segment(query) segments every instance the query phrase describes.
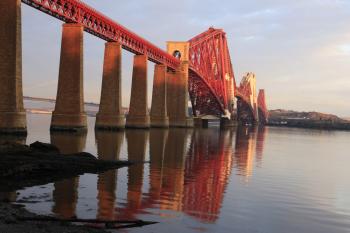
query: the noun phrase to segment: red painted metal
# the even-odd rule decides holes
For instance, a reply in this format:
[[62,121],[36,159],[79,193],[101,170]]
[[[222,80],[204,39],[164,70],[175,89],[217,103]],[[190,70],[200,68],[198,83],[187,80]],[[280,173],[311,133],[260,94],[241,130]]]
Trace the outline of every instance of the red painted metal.
[[[225,32],[221,29],[208,28],[210,29],[189,40],[189,92],[192,103],[194,115],[213,115],[222,116],[228,112],[234,113],[233,99],[236,97],[249,105],[248,94],[244,88],[238,88],[237,90]],[[172,69],[178,69],[180,66],[180,61],[176,58],[109,18],[86,4],[78,0],[22,0],[22,2],[43,12],[68,23],[78,23],[84,25],[84,30],[94,35],[107,41],[115,41],[121,43],[123,48],[135,54],[146,54],[149,60],[159,64],[163,64]],[[266,109],[262,108],[263,112],[266,113]]]
[[265,90],[260,88],[257,100],[259,115],[259,121],[264,124],[268,122],[269,113],[267,108],[265,94]]
[[252,106],[250,99],[250,97],[252,94],[251,89],[252,89],[249,82],[243,82],[245,83],[241,83],[239,87],[237,87],[235,95],[237,99],[237,115],[238,121],[239,121],[245,124],[248,123],[254,123],[258,117],[256,114],[257,113],[256,108],[256,106]]
[[22,2],[43,12],[68,23],[79,23],[84,25],[84,30],[107,41],[115,41],[121,43],[123,48],[135,54],[146,54],[149,60],[158,64],[162,64],[166,65],[170,68],[174,69],[178,68],[180,64],[179,60],[170,55],[166,52],[119,24],[86,4],[78,0],[22,0]]
[[189,54],[189,63],[190,67],[189,74],[189,91],[192,103],[194,115],[202,115],[213,114],[219,116],[225,114],[226,109],[231,113],[233,110],[233,101],[235,89],[235,82],[234,75],[227,44],[226,33],[221,29],[208,28],[210,29],[189,40],[190,45]]

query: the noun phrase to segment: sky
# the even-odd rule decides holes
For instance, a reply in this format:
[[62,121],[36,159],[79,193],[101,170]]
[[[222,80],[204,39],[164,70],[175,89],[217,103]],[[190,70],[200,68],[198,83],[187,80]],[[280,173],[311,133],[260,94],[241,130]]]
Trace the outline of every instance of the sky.
[[[350,117],[350,0],[220,0],[179,0],[175,1],[163,0],[130,0],[126,1],[106,0],[83,0],[83,1],[161,48],[165,49],[167,41],[186,41],[206,30],[210,27],[221,28],[227,33],[227,38],[236,80],[238,83],[246,72],[254,72],[257,77],[257,87],[265,89],[269,109],[281,108],[302,111],[317,111],[336,114],[343,117]],[[56,98],[62,22],[27,6],[23,5],[22,9],[23,45],[23,89],[25,95],[30,96]],[[89,34],[84,33],[84,83],[85,101],[98,103],[100,98],[104,47],[104,41]],[[124,50],[122,65],[122,102],[125,107],[129,106],[133,55]],[[149,105],[152,93],[153,65],[149,62]]]

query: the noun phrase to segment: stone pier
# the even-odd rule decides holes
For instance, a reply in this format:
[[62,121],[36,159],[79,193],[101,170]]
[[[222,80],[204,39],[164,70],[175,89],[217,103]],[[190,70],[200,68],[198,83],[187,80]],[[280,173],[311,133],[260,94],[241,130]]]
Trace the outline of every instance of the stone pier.
[[57,96],[55,109],[52,116],[51,125],[51,130],[66,131],[77,131],[86,130],[87,124],[86,114],[84,111],[83,82],[83,26],[79,24],[67,23],[63,25],[63,26],[60,63]]
[[154,127],[169,127],[169,121],[167,109],[167,67],[164,65],[155,65],[154,75],[153,92],[152,98],[151,115],[151,126]]
[[167,101],[169,120],[169,125],[172,127],[194,127],[193,118],[189,117],[188,110],[188,103],[189,99],[188,92],[189,66],[189,42],[169,41],[167,44],[167,49],[168,53],[174,56],[177,56],[181,63],[180,68],[173,72],[168,72],[168,88],[167,86],[168,96]]
[[22,60],[21,15],[21,0],[1,0],[0,3],[0,133],[21,134],[26,134],[26,116],[23,104],[22,75]]
[[189,99],[188,94],[188,62],[182,62],[181,69],[174,72],[168,72],[168,84],[167,88],[168,94],[167,101],[169,120],[169,125],[172,127],[193,127],[193,118],[189,117],[188,110],[188,103]]
[[134,61],[132,79],[132,86],[130,104],[129,108],[129,112],[126,118],[126,128],[150,128],[150,118],[148,109],[147,98],[147,55],[134,55]]
[[103,75],[101,95],[100,106],[99,111],[96,117],[96,129],[102,129],[112,130],[121,129],[125,127],[125,121],[121,103],[122,99],[121,94],[121,62],[122,48],[120,44],[116,42],[107,42],[105,45],[105,50],[103,71]]

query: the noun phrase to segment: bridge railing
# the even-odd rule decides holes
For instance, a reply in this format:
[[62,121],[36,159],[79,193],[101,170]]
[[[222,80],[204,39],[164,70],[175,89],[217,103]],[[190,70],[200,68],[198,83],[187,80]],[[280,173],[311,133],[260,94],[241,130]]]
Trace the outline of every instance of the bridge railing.
[[68,23],[79,23],[84,25],[84,30],[98,37],[107,41],[115,41],[120,43],[123,48],[135,54],[143,54],[147,55],[149,60],[159,64],[167,65],[169,68],[176,69],[180,64],[179,60],[169,54],[163,50],[124,27],[86,4],[78,0],[20,0],[24,3],[56,18]]

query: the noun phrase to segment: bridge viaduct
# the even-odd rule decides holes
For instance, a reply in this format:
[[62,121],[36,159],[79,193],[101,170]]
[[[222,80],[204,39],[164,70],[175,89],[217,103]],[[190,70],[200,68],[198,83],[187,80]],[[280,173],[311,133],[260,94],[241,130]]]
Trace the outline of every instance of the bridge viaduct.
[[[100,107],[96,119],[96,129],[105,129],[164,127],[193,127],[193,119],[188,116],[188,103],[190,94],[195,116],[206,114],[221,116],[230,114],[234,111],[233,100],[237,96],[236,87],[225,34],[222,30],[217,30],[212,28],[187,42],[168,42],[166,52],[95,10],[79,0],[0,0],[0,133],[26,133],[26,115],[23,104],[22,77],[21,3],[26,4],[64,22],[62,29],[62,37],[57,94],[55,108],[52,114],[51,130],[85,130],[87,126],[87,118],[84,109],[83,70],[84,30],[106,41],[105,47]],[[122,48],[135,54],[133,63],[132,84],[129,112],[125,120],[121,104],[121,70]],[[148,110],[147,95],[147,60],[155,63],[151,111]]]

